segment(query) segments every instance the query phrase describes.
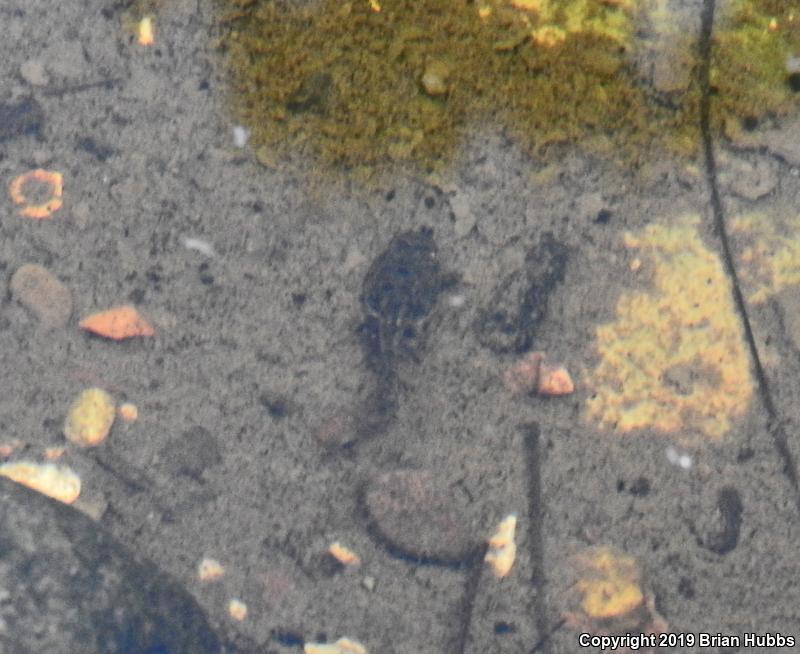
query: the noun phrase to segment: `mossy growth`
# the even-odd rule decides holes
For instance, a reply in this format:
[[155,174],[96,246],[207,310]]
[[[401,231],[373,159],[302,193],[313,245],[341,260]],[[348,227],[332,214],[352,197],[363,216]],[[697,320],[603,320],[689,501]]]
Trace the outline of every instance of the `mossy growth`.
[[784,0],[734,0],[721,15],[715,27],[711,66],[711,84],[714,94],[712,105],[712,120],[715,127],[731,119],[745,120],[751,123],[763,118],[784,115],[800,109],[800,76],[787,69],[787,61],[800,56],[800,4]]
[[[237,118],[251,129],[252,143],[261,162],[273,166],[286,159],[311,157],[350,173],[372,175],[409,166],[429,173],[449,165],[461,141],[477,129],[503,127],[512,138],[536,156],[560,152],[557,144],[574,144],[634,168],[660,147],[682,154],[695,152],[700,140],[697,130],[700,93],[696,78],[666,100],[643,83],[643,72],[635,69],[636,31],[659,3],[622,0],[319,0],[299,5],[291,0],[222,0],[220,40],[232,81],[232,100]],[[712,53],[712,127],[784,113],[800,106],[785,64],[789,57],[800,54],[800,18],[785,0],[735,0],[716,20]],[[694,53],[700,35],[689,33],[668,46]]]
[[251,128],[253,144],[262,162],[278,161],[290,154],[310,155],[350,171],[373,173],[412,164],[419,170],[434,171],[449,163],[463,137],[484,125],[503,125],[510,135],[538,155],[554,144],[580,141],[584,147],[618,155],[623,150],[634,157],[650,142],[675,135],[683,113],[649,101],[626,60],[633,47],[635,8],[631,0],[370,0],[323,0],[300,9],[280,0],[227,0],[221,22],[224,29],[220,40],[232,73],[233,101],[239,120]]

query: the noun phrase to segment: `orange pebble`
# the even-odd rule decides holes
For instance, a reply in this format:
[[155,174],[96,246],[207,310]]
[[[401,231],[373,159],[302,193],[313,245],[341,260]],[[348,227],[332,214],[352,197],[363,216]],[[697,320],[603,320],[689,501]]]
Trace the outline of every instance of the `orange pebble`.
[[540,364],[537,391],[539,395],[552,397],[570,394],[574,391],[574,385],[570,375],[566,368],[560,364],[551,364],[544,361]]
[[[34,219],[48,218],[62,206],[63,180],[61,173],[40,169],[36,169],[17,176],[9,185],[9,193],[15,204],[26,205],[19,211],[22,216]],[[50,186],[51,198],[39,204],[29,204],[28,199],[23,191],[23,187],[30,182],[40,182]]]
[[118,407],[117,412],[120,418],[125,422],[129,424],[135,422],[138,418],[138,408],[135,404],[129,403],[124,403]]
[[89,315],[80,321],[79,326],[83,329],[98,335],[115,340],[122,340],[133,337],[142,336],[153,336],[155,332],[153,328],[138,312],[132,305],[123,305]]

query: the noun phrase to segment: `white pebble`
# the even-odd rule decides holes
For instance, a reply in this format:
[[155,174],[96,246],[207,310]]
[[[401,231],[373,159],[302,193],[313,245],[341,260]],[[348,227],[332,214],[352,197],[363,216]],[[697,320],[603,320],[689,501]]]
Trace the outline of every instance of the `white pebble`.
[[462,294],[453,294],[448,299],[448,304],[453,308],[459,308],[464,306],[466,302],[466,297]]
[[186,236],[182,236],[180,240],[183,246],[188,249],[197,251],[211,258],[216,257],[216,253],[213,247],[209,242],[196,238]]
[[800,57],[796,56],[788,56],[785,61],[786,72],[790,74],[794,74],[800,72]]
[[692,458],[688,454],[679,452],[671,446],[666,449],[666,457],[669,462],[685,470],[687,470],[691,468],[693,464]]
[[250,135],[250,131],[242,126],[238,125],[233,128],[233,133],[234,143],[237,148],[242,148],[246,145]]

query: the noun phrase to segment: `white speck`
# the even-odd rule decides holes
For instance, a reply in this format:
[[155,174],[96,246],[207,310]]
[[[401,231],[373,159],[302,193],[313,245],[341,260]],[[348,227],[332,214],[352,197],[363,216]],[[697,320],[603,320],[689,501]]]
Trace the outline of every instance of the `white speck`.
[[686,453],[681,453],[671,446],[666,449],[666,457],[669,462],[685,470],[687,470],[691,468],[693,464],[692,458]]
[[460,294],[454,294],[449,297],[448,300],[450,307],[455,308],[459,308],[465,305],[466,299],[464,295]]
[[182,236],[180,239],[181,244],[186,248],[190,250],[194,250],[203,254],[211,258],[213,258],[217,256],[213,246],[208,242],[201,239],[186,236]]
[[233,137],[235,146],[239,148],[243,148],[247,144],[248,138],[249,140],[250,131],[242,126],[238,125],[233,127]]

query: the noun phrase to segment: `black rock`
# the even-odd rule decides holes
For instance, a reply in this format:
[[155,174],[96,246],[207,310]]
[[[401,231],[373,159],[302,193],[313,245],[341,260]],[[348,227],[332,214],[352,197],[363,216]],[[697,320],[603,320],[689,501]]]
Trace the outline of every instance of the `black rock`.
[[0,479],[0,629],[0,651],[16,654],[43,652],[60,654],[222,654],[221,645],[199,605],[177,582],[117,542],[99,525],[79,511],[5,479]]

